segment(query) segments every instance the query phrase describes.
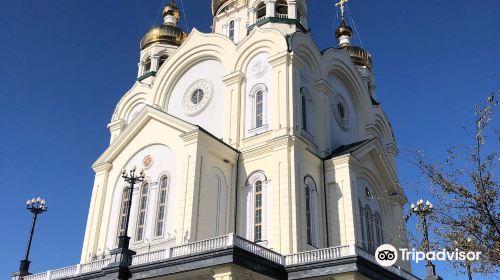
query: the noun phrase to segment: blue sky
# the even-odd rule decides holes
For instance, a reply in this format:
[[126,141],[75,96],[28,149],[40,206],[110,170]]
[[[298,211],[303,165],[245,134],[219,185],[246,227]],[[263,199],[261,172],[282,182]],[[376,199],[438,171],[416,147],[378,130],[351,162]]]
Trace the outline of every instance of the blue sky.
[[[41,217],[32,248],[32,271],[38,272],[74,264],[79,261],[93,179],[91,165],[108,145],[109,136],[106,126],[119,99],[132,85],[136,76],[140,36],[154,24],[164,0],[135,1],[87,0],[83,1],[51,0],[1,0],[0,5],[0,95],[2,102],[0,109],[0,170],[3,205],[1,214],[3,243],[0,255],[0,275],[7,275],[16,270],[24,253],[31,217],[24,208],[25,200],[42,195],[48,200],[49,212]],[[465,134],[462,127],[471,124],[473,104],[483,104],[489,92],[500,90],[500,16],[500,0],[472,1],[468,0],[374,1],[352,0],[349,9],[359,33],[357,44],[361,43],[374,57],[378,97],[392,123],[400,147],[422,149],[434,159],[443,158],[449,145],[464,145]],[[334,31],[338,23],[333,3],[329,0],[311,0],[309,5],[311,33],[321,49],[336,46]],[[210,1],[184,0],[188,30],[194,27],[208,33],[211,23]],[[400,160],[399,168],[401,182],[410,187],[409,198],[416,201],[415,186],[421,175],[411,166]],[[448,279],[466,279],[454,275],[444,264],[438,263],[438,272]],[[423,267],[414,266],[415,273],[423,276]]]

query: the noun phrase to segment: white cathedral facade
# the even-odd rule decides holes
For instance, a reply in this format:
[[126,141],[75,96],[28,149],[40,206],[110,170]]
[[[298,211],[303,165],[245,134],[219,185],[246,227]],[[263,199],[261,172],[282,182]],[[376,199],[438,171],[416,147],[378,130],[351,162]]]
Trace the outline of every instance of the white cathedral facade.
[[[188,35],[176,25],[181,15],[173,0],[163,11],[164,23],[148,31],[142,39],[137,83],[119,100],[109,125],[110,145],[93,166],[95,178],[80,264],[74,267],[23,277],[27,280],[50,279],[113,279],[110,256],[128,221],[129,227],[130,249],[136,252],[130,263],[131,279],[414,279],[408,262],[398,262],[395,267],[383,268],[376,264],[373,255],[379,245],[386,243],[399,247],[406,247],[402,207],[408,202],[398,182],[395,158],[398,154],[392,129],[376,95],[371,56],[365,50],[351,45],[352,29],[343,21],[336,33],[340,45],[320,51],[309,34],[307,0],[212,0],[213,33],[201,33],[195,29]],[[134,166],[145,171],[145,179],[132,190],[121,177],[122,169],[129,170]],[[125,216],[130,205],[130,220]]]

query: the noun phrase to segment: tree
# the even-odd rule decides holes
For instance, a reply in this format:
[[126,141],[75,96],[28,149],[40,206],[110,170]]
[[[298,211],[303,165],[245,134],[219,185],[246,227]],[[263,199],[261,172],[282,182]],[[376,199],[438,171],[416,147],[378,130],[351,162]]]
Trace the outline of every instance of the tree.
[[430,183],[433,195],[439,199],[434,217],[435,227],[440,246],[449,250],[476,251],[482,252],[480,260],[472,262],[454,262],[454,266],[460,269],[467,269],[470,280],[472,273],[497,273],[500,263],[500,192],[498,178],[500,131],[498,124],[493,122],[495,111],[499,103],[500,92],[490,95],[485,106],[475,108],[473,133],[468,133],[470,145],[464,148],[453,147],[449,149],[447,159],[438,163],[433,162],[417,151],[415,163],[423,175]]

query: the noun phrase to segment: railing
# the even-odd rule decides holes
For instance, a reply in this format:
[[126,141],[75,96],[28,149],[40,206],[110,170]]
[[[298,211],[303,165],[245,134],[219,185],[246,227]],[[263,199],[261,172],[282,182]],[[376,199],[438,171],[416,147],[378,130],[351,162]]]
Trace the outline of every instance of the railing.
[[284,257],[280,254],[262,246],[256,244],[240,237],[236,237],[234,241],[234,246],[255,254],[266,259],[282,265],[284,265]]
[[233,238],[231,237],[234,235],[227,235],[223,236],[187,244],[174,247],[171,248],[171,256],[174,257],[199,253],[217,249],[233,245],[232,242]]
[[103,259],[105,260],[100,260],[89,263],[83,264],[81,266],[81,273],[87,273],[99,270],[103,268],[109,264],[110,263],[110,259]]
[[264,16],[260,18],[257,18],[256,23],[258,23],[263,21],[268,17]]
[[334,247],[316,250],[303,252],[298,253],[285,256],[285,263],[288,267],[288,265],[297,265],[330,260],[348,256],[352,256],[356,254],[355,248],[354,244],[345,246]]
[[48,275],[50,276],[48,271],[43,273],[35,274],[23,277],[23,280],[46,280]]
[[170,249],[164,249],[166,250],[161,250],[148,253],[139,255],[133,256],[132,261],[132,265],[137,265],[149,263],[166,259],[170,257],[169,252],[170,254]]
[[275,15],[277,18],[281,18],[286,19],[288,18],[288,14],[284,14],[276,13]]
[[51,277],[48,279],[58,279],[79,274],[79,271],[80,265],[77,265],[69,267],[60,269],[59,269],[52,271],[51,272]]
[[[332,260],[352,256],[359,256],[371,262],[376,263],[374,256],[354,245],[341,246],[302,252],[285,256],[243,238],[237,236],[233,234],[208,239],[148,253],[133,256],[132,261],[132,265],[141,265],[177,257],[203,253],[234,246],[241,249],[266,259],[276,264],[287,266],[295,266]],[[97,271],[105,267],[110,263],[111,259],[105,259],[73,266],[23,277],[23,280],[52,280],[75,276],[86,273]],[[399,275],[405,279],[417,280],[418,278],[400,268],[394,266],[387,269],[395,274]]]

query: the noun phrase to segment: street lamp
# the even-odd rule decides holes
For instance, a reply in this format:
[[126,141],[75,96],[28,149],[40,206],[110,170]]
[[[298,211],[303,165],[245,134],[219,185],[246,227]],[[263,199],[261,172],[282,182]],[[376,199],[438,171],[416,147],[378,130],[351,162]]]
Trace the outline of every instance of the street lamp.
[[110,253],[112,257],[112,262],[109,267],[118,267],[118,279],[123,280],[129,279],[131,276],[129,268],[132,263],[132,258],[135,254],[135,252],[129,249],[130,237],[128,237],[128,233],[130,216],[132,203],[133,192],[135,184],[143,182],[145,178],[145,174],[142,169],[137,177],[136,174],[136,168],[135,166],[128,172],[123,168],[121,176],[129,185],[128,198],[128,204],[126,207],[126,211],[125,226],[122,235],[118,237],[118,248],[114,249]]
[[29,257],[34,232],[38,215],[39,215],[47,211],[48,209],[46,205],[46,201],[39,197],[27,201],[27,210],[33,214],[33,219],[30,233],[26,252],[25,257],[20,263],[20,266],[18,275],[21,277],[29,275],[29,268],[30,264]]
[[432,279],[437,277],[436,275],[435,266],[432,262],[427,256],[428,252],[430,252],[430,246],[427,221],[427,216],[433,212],[434,208],[433,204],[428,201],[424,202],[422,198],[415,204],[411,204],[411,210],[410,214],[415,214],[419,216],[422,221],[423,231],[424,237],[423,244],[423,248],[426,255],[427,263],[426,268],[427,274],[426,278]]

